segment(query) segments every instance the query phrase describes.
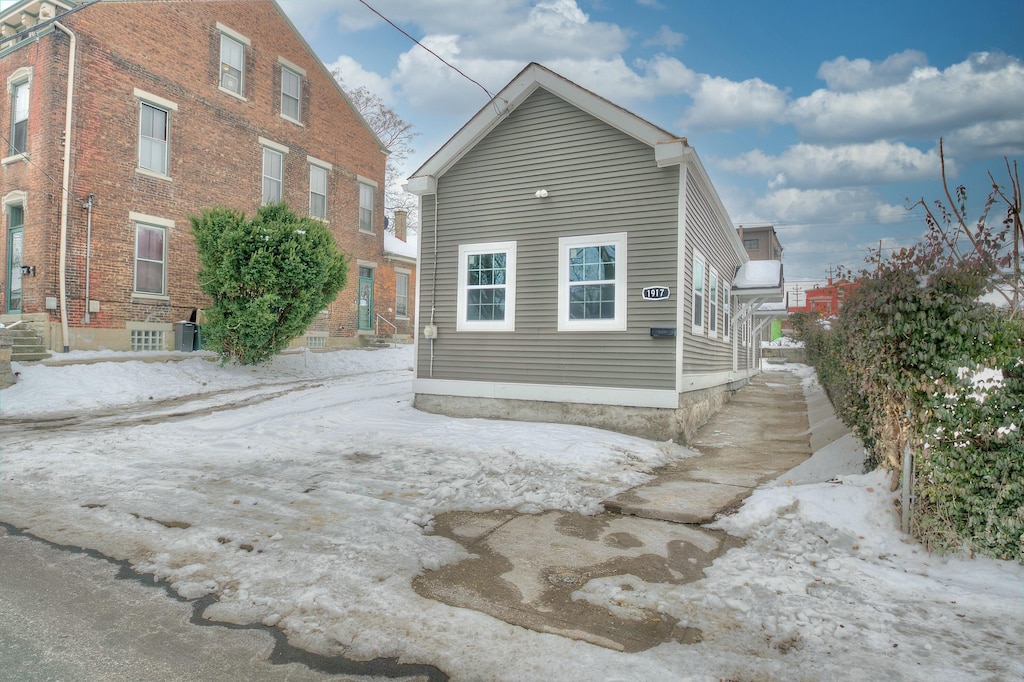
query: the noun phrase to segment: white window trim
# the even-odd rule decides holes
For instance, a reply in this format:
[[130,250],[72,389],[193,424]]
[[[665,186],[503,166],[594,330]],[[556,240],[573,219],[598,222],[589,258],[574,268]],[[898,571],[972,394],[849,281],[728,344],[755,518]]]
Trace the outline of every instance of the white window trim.
[[[328,222],[328,212],[329,182],[330,170],[323,165],[311,162],[309,165],[309,216],[324,223]],[[312,179],[314,169],[325,172],[325,184],[323,196],[324,198],[324,216],[317,216],[312,214],[312,201],[314,193]]]
[[144,101],[149,104],[161,108],[176,112],[178,111],[178,104],[175,102],[151,93],[145,91],[135,87],[132,94],[137,98]]
[[[396,319],[410,319],[409,312],[411,308],[411,298],[409,294],[412,282],[412,274],[411,270],[400,268],[395,268],[396,280],[395,293],[396,291]],[[406,290],[406,314],[404,315],[399,314],[397,307],[397,298],[398,294],[397,279],[400,276],[405,276],[407,285]]]
[[[242,44],[243,48],[242,67],[240,71],[240,88],[241,92],[236,92],[221,85],[221,75],[219,72],[217,77],[219,90],[224,93],[244,101],[248,101],[245,95],[246,90],[245,55],[246,50],[251,48],[251,40],[242,34],[216,21],[216,27],[220,34]],[[218,70],[223,63],[223,61],[218,61]],[[219,59],[223,60],[223,53],[220,51]]]
[[28,66],[18,67],[7,79],[7,89],[8,95],[12,94],[14,85],[19,84],[26,81],[31,89],[33,76],[33,67]]
[[731,314],[731,291],[727,283],[726,285],[722,287],[723,295],[723,304],[722,308],[723,312],[723,339],[729,341],[732,327]]
[[[359,232],[365,234],[371,234],[375,233],[377,190],[377,183],[365,182],[362,176],[357,176],[359,180],[358,184],[359,188],[358,205],[359,214],[357,227]],[[368,187],[372,190],[373,194],[372,204],[369,208],[370,214],[370,224],[369,229],[363,229],[362,212],[364,209],[362,202],[362,188],[364,185]]]
[[[705,316],[705,303],[707,295],[706,284],[706,276],[707,268],[706,261],[703,255],[695,249],[693,253],[691,269],[691,333],[703,335]],[[694,322],[695,314],[698,308],[697,301],[698,293],[697,280],[696,276],[698,262],[700,265],[701,292],[700,311],[700,324]]]
[[290,152],[288,147],[263,137],[259,135],[258,140],[263,158],[261,164],[261,181],[260,185],[261,193],[261,205],[266,205],[267,203],[263,190],[264,180],[267,176],[266,171],[265,155],[261,150],[270,150],[281,154],[282,158],[280,183],[281,187],[281,196],[279,201],[284,201],[284,186],[285,164],[284,156]]
[[[460,244],[458,253],[457,322],[457,331],[515,331],[516,276],[517,241],[498,242],[467,244]],[[468,273],[467,260],[468,255],[502,253],[506,253],[505,310],[505,319],[498,321],[490,321],[468,320],[466,313],[468,300],[467,277]]]
[[[133,267],[132,298],[148,298],[162,300],[169,300],[168,285],[168,263],[170,230],[174,225],[174,221],[167,219],[134,212],[130,212],[129,216],[132,221],[135,232],[132,263]],[[162,229],[164,232],[162,261],[163,271],[162,293],[138,291],[138,233],[140,224],[149,227]]]
[[717,316],[719,311],[718,294],[720,283],[717,269],[713,267],[708,267],[708,285],[707,289],[708,309],[708,336],[711,338],[717,338],[718,324]]
[[[558,251],[558,331],[625,331],[627,327],[627,232],[565,237],[559,238]],[[569,293],[570,289],[568,256],[571,248],[583,246],[594,246],[613,244],[616,248],[615,273],[615,315],[614,319],[598,320],[569,320]]]
[[[171,163],[170,155],[171,131],[171,111],[168,107],[160,105],[146,98],[140,98],[139,107],[139,131],[137,143],[136,166],[136,171],[141,174],[156,178],[168,180],[172,179],[169,172]],[[141,166],[142,146],[142,104],[157,110],[164,111],[165,117],[164,161],[165,171],[160,171]]]
[[[292,123],[302,126],[302,92],[303,86],[302,82],[305,78],[305,73],[296,67],[287,65],[279,58],[279,62],[281,62],[281,92],[280,117]],[[285,95],[284,88],[284,72],[287,71],[298,77],[299,81],[298,104],[298,117],[293,117],[284,113],[283,100]]]

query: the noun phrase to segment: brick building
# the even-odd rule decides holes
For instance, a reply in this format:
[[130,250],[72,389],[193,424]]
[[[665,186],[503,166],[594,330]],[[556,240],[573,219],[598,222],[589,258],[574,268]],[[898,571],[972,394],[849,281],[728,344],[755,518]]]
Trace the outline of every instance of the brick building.
[[[385,259],[384,178],[387,151],[274,0],[91,0],[22,0],[0,13],[0,74],[9,96],[0,100],[1,193],[4,214],[2,321],[22,320],[42,333],[51,349],[164,349],[172,346],[174,322],[187,319],[207,303],[197,284],[198,261],[188,218],[216,204],[253,214],[262,203],[283,200],[297,213],[323,219],[350,260],[348,285],[296,343],[318,347],[353,346],[374,333],[378,315],[394,321],[396,291],[378,292],[377,280],[395,281],[394,262]],[[408,319],[399,333],[411,334],[414,324]]]
[[804,304],[800,306],[790,306],[788,310],[791,313],[816,313],[823,317],[830,317],[838,314],[842,306],[859,283],[842,279],[834,281],[830,276],[825,285],[819,285],[804,292]]

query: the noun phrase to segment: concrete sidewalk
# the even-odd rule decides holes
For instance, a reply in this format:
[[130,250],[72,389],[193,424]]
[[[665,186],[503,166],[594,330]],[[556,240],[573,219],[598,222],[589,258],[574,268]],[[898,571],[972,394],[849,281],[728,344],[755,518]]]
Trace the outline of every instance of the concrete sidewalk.
[[451,512],[435,518],[436,532],[464,545],[474,557],[419,577],[413,585],[421,595],[462,607],[478,610],[516,625],[578,639],[621,651],[641,651],[666,641],[697,642],[702,634],[655,610],[624,617],[585,600],[573,599],[573,594],[592,579],[622,576],[624,585],[637,578],[645,582],[683,584],[699,580],[714,559],[741,541],[698,525],[734,508],[759,485],[777,478],[808,459],[812,453],[809,412],[819,421],[828,420],[831,408],[823,394],[814,397],[811,410],[798,377],[789,371],[759,374],[699,431],[692,446],[702,454],[660,469],[652,482],[625,492],[605,502],[607,513],[591,516],[555,511],[530,516],[507,511],[486,513]]

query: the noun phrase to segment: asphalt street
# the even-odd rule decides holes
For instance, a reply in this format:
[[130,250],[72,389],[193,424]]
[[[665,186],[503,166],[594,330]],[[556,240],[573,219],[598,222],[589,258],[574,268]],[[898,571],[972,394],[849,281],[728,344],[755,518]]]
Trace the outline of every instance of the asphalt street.
[[281,636],[266,628],[241,628],[203,623],[195,614],[194,605],[177,598],[145,576],[139,576],[121,564],[75,548],[57,547],[0,526],[0,680],[6,682],[65,681],[84,682],[136,681],[255,680],[302,682],[316,680],[414,680],[445,679],[434,670],[410,670],[403,676],[403,666],[388,660],[364,663],[315,656],[288,646]]

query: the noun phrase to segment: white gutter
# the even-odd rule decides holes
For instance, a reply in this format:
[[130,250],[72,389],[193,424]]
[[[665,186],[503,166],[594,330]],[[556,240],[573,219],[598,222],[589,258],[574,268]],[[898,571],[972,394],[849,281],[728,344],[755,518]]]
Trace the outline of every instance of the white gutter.
[[73,102],[73,91],[75,80],[75,70],[77,47],[77,41],[74,33],[59,22],[54,22],[53,26],[70,37],[69,63],[64,138],[64,150],[60,232],[59,251],[59,293],[63,348],[63,352],[69,352],[69,338],[66,273],[69,189],[71,154],[71,137]]

